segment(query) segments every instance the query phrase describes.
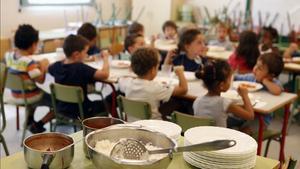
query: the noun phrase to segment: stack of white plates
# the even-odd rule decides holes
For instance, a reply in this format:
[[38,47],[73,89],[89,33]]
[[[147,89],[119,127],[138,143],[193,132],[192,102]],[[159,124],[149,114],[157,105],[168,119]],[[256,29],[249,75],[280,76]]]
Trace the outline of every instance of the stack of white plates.
[[182,128],[178,125],[174,123],[166,121],[160,120],[141,120],[131,123],[134,124],[144,126],[151,129],[162,133],[166,135],[170,138],[175,140],[178,142],[179,139],[181,135]]
[[215,151],[192,152],[188,152],[182,153],[185,161],[194,166],[203,169],[212,169],[210,168],[219,169],[249,169],[254,168],[256,161],[256,157],[257,143],[253,138],[248,135],[238,131],[230,129],[218,127],[211,127],[205,126],[203,127],[197,127],[189,129],[185,132],[184,143],[186,145],[198,144],[200,143],[222,139],[228,139],[236,141],[236,145],[232,147],[226,149]]

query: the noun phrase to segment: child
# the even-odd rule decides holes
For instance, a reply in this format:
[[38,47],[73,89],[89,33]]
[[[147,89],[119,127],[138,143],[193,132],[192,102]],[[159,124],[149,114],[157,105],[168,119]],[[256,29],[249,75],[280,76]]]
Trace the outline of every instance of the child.
[[96,46],[97,38],[97,31],[95,26],[94,26],[90,23],[85,23],[78,29],[77,34],[82,36],[88,40],[89,42],[89,49],[87,53],[90,56],[101,53],[100,52],[100,49]]
[[[87,53],[89,46],[89,42],[84,38],[80,36],[74,35],[69,35],[65,40],[63,47],[64,52],[66,56],[66,59],[62,61],[59,61],[50,66],[49,69],[50,74],[54,77],[56,83],[67,85],[78,86],[83,89],[84,97],[83,108],[84,114],[84,118],[90,117],[101,114],[102,115],[107,115],[103,101],[90,101],[87,96],[87,86],[91,83],[95,83],[95,81],[108,79],[109,75],[109,67],[108,58],[109,54],[105,51],[102,52],[103,62],[102,68],[95,69],[83,63],[83,60],[87,57]],[[79,112],[78,105],[64,102],[58,101],[57,105],[58,111],[68,117],[72,118],[76,118],[79,116]]]
[[127,36],[126,36],[124,44],[125,51],[124,52],[119,54],[119,59],[124,60],[130,60],[131,56],[138,48],[146,46],[145,45],[145,41],[143,36],[139,34],[131,34]]
[[215,40],[210,40],[209,43],[210,46],[216,46],[223,47],[227,50],[229,51],[233,50],[233,46],[231,42],[229,41],[228,36],[228,30],[227,26],[223,23],[219,23],[221,24],[218,24],[217,29],[217,39]]
[[284,58],[289,59],[293,58],[294,57],[299,57],[300,55],[299,48],[297,44],[298,43],[290,43],[289,47],[286,49],[283,55]]
[[203,64],[206,62],[206,59],[201,56],[204,55],[206,48],[204,42],[204,38],[201,34],[199,30],[195,29],[189,29],[184,32],[181,34],[179,42],[177,52],[175,51],[177,50],[169,51],[165,59],[164,64],[165,66],[172,65],[183,65],[185,71],[194,71],[198,70],[201,66]]
[[229,58],[228,62],[234,71],[236,71],[240,74],[244,74],[252,72],[252,70],[260,54],[258,46],[258,39],[255,33],[251,31],[245,31],[241,33],[238,46],[236,50]]
[[124,93],[127,98],[132,99],[148,102],[151,106],[152,114],[152,119],[161,119],[161,115],[158,110],[159,105],[160,101],[167,102],[171,96],[179,96],[187,94],[187,82],[184,76],[183,69],[181,68],[174,68],[175,72],[179,79],[179,86],[166,86],[157,82],[152,80],[156,77],[158,71],[159,61],[159,52],[152,48],[138,48],[133,54],[131,58],[131,67],[133,71],[138,77],[134,79],[132,78],[123,78],[119,79],[119,83],[120,91]]
[[170,40],[178,41],[177,40],[177,27],[176,23],[170,20],[168,21],[166,21],[163,25],[162,30],[164,34],[163,39]]
[[[253,73],[242,75],[236,75],[233,80],[245,81],[256,82],[261,83],[264,87],[262,88],[268,91],[272,94],[275,95],[279,95],[283,92],[283,88],[280,82],[277,78],[279,76],[283,69],[284,65],[282,58],[278,53],[266,53],[264,54],[263,54],[259,57],[255,66],[253,69]],[[244,122],[240,123],[243,127],[247,129],[247,133],[250,134],[254,131],[258,130],[257,126],[258,122],[257,118],[256,120],[249,122]],[[271,114],[269,114],[264,116],[265,127],[269,125],[272,119],[272,118]],[[231,128],[235,126],[231,126],[233,122],[234,123],[238,121],[233,117],[228,124]]]
[[235,104],[230,100],[226,98],[220,96],[221,92],[226,92],[230,87],[232,76],[232,71],[228,63],[224,61],[218,61],[214,62],[208,63],[204,66],[203,70],[197,73],[198,78],[203,79],[204,85],[208,90],[208,92],[205,96],[199,97],[195,100],[193,105],[194,115],[199,116],[205,116],[212,117],[215,121],[217,126],[227,127],[227,120],[229,112],[241,118],[250,120],[254,118],[254,112],[249,98],[247,89],[239,87],[238,92],[242,99],[245,106],[240,106]]
[[[37,133],[44,132],[46,129],[42,126],[54,118],[54,113],[50,112],[39,121],[37,122],[34,121],[34,113],[37,106],[43,106],[52,107],[51,102],[51,96],[40,89],[36,86],[35,82],[43,83],[45,79],[45,75],[49,62],[47,59],[42,60],[39,62],[34,61],[30,56],[34,54],[37,49],[39,38],[39,32],[30,25],[25,24],[19,26],[15,34],[14,39],[14,44],[17,49],[13,52],[7,53],[5,57],[9,72],[15,74],[19,75],[24,81],[26,86],[25,95],[27,99],[28,103],[32,103],[28,108],[29,117],[28,118],[27,125],[30,126],[29,128],[32,133]],[[17,102],[23,103],[24,98],[20,91],[11,91],[14,98]]]
[[128,33],[129,35],[134,34],[139,34],[143,36],[144,36],[144,26],[141,24],[137,22],[133,22],[129,27],[128,29]]
[[278,41],[278,33],[276,29],[270,26],[271,27],[263,27],[261,40],[261,44],[259,45],[259,49],[261,54],[265,53],[276,52],[274,53],[279,53],[279,49],[277,47],[273,46],[273,43],[277,43]]

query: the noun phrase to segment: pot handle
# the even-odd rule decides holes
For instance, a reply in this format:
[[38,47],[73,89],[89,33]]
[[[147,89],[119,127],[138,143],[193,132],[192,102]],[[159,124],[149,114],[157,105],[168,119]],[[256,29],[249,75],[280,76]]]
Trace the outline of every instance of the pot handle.
[[54,157],[54,155],[52,154],[44,154],[43,156],[42,154],[43,161],[41,167],[41,169],[49,169],[49,165],[50,165]]

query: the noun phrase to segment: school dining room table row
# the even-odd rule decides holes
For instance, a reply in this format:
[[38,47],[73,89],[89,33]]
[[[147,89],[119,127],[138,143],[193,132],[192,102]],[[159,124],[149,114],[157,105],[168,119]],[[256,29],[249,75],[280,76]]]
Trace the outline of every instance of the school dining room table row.
[[[289,107],[297,98],[296,94],[285,92],[278,96],[273,95],[265,91],[259,90],[261,91],[251,92],[255,101],[254,102],[254,110],[259,119],[259,130],[257,142],[258,142],[257,154],[260,155],[261,153],[263,138],[264,126],[263,119],[263,115],[271,113],[281,108],[285,108],[284,118],[282,123],[280,145],[279,160],[282,161],[285,159],[284,153],[285,139],[287,132],[288,119],[290,114]],[[117,86],[118,78],[126,76],[130,76],[134,77],[135,75],[129,68],[122,65],[120,68],[117,63],[122,62],[122,61],[110,59],[110,75],[108,79],[103,82],[112,86],[113,92],[113,97],[116,97],[116,90]],[[188,85],[188,93],[181,99],[187,99],[191,101],[195,100],[199,96],[203,96],[208,91],[202,86],[202,81],[195,78],[191,72],[184,72],[187,77]],[[159,72],[156,80],[170,85],[178,82],[178,81],[173,73]],[[55,63],[53,62],[61,60],[65,57],[60,56],[55,53],[48,53],[46,54],[35,55],[31,57],[36,61],[46,58],[48,59],[50,63]],[[45,83],[37,85],[47,92],[50,92],[49,85],[55,81],[51,75],[47,74],[46,78]],[[102,62],[100,61],[95,61],[93,62],[86,62],[86,64],[97,69],[101,68]],[[112,116],[117,117],[116,105],[112,105]],[[215,55],[220,54],[220,52],[214,53],[212,52],[207,55]]]

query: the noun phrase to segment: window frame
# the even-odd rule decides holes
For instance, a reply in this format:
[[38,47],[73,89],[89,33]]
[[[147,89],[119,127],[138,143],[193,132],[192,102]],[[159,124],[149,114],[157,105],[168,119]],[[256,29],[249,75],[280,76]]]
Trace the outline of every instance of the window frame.
[[95,0],[90,0],[90,2],[86,3],[78,3],[70,4],[66,3],[58,4],[52,3],[54,4],[33,4],[29,3],[29,0],[19,0],[20,5],[23,7],[39,6],[92,6],[95,2]]

